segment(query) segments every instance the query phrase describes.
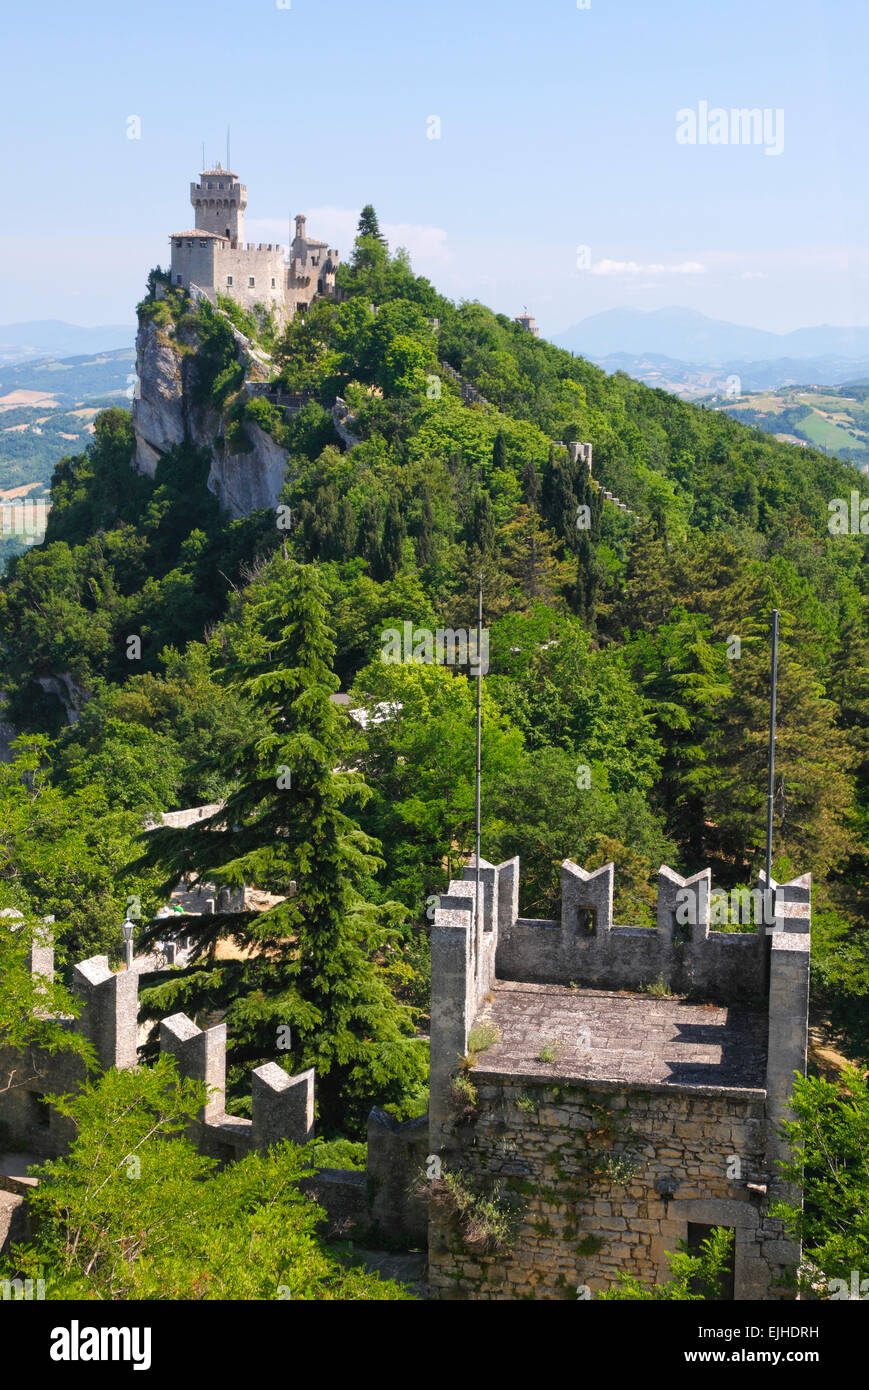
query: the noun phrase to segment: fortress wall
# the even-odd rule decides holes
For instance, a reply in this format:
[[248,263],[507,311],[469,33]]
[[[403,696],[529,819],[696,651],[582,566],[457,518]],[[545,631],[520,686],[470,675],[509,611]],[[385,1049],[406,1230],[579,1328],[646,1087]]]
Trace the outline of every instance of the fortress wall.
[[762,903],[760,889],[746,906],[754,910],[749,930],[721,931],[710,925],[711,875],[709,870],[685,879],[663,865],[658,876],[657,929],[615,925],[613,919],[614,865],[609,864],[591,874],[567,860],[562,868],[562,906],[560,920],[507,918],[499,931],[496,964],[499,978],[539,983],[570,984],[607,989],[638,989],[660,980],[675,992],[697,991],[726,1002],[745,1002],[766,994],[769,963],[769,941],[778,933],[808,932],[810,921],[810,876],[806,875],[783,885],[774,885],[774,897],[768,905]]
[[421,1245],[426,1243],[428,1224],[428,1206],[424,1199],[412,1192],[419,1175],[425,1171],[429,1145],[428,1115],[401,1123],[384,1111],[374,1107],[369,1115],[367,1136],[368,1142],[367,1177],[371,1222],[377,1231],[404,1236]]
[[192,283],[209,290],[215,286],[215,248],[219,244],[210,238],[181,238],[181,246],[177,245],[177,239],[173,238],[171,242],[171,282],[173,287],[180,285],[187,287]]
[[[505,1249],[489,1253],[467,1246],[450,1217],[434,1202],[430,1230],[430,1281],[433,1297],[443,1299],[576,1299],[581,1285],[593,1294],[610,1286],[625,1271],[649,1283],[671,1277],[665,1252],[675,1250],[690,1221],[735,1228],[735,1298],[781,1297],[770,1287],[795,1253],[746,1182],[764,1178],[765,1120],[762,1095],[685,1094],[665,1087],[647,1090],[498,1076],[475,1068],[480,1118],[468,1129],[458,1162],[467,1185],[517,1201],[520,1208],[519,1228]],[[607,1174],[607,1161],[626,1157],[637,1167],[619,1180]],[[734,1155],[740,1159],[740,1178],[727,1177]]]
[[[220,294],[233,298],[249,311],[258,303],[273,307],[279,317],[285,313],[287,289],[287,265],[280,247],[232,248],[226,242],[209,238],[183,238],[181,247],[173,237],[171,249],[171,266],[172,284],[188,287],[193,283],[213,297]],[[248,284],[251,277],[256,281],[253,287]],[[230,275],[233,282],[230,287],[226,282]]]
[[[251,1079],[252,1119],[225,1113],[226,1024],[202,1029],[180,1012],[160,1021],[160,1050],[173,1054],[180,1076],[203,1082],[209,1089],[207,1102],[189,1128],[188,1137],[200,1152],[223,1163],[233,1162],[286,1140],[304,1147],[315,1138],[315,1073],[312,1068],[292,1077],[273,1061],[254,1069]],[[382,1111],[373,1111],[369,1124],[369,1171],[318,1170],[300,1185],[326,1212],[325,1226],[333,1236],[347,1237],[368,1226],[390,1239],[424,1243],[428,1224],[425,1204],[409,1195],[410,1184],[423,1168],[428,1145],[428,1117],[400,1124]],[[13,1086],[0,1091],[0,1150],[31,1153],[38,1159],[58,1158],[67,1152],[75,1137],[74,1126],[45,1101],[47,1094],[76,1092],[86,1079],[85,1065],[76,1055],[29,1049],[25,1054],[8,1048],[0,1051],[0,1074],[13,1074]],[[67,1026],[91,1039],[101,1070],[113,1066],[123,1069],[137,1065],[138,972],[111,972],[106,957],[95,957],[74,967],[73,988],[84,1004],[78,1020],[68,1019]],[[43,944],[31,953],[31,970],[53,976],[53,948]]]
[[468,1035],[474,1019],[494,981],[500,926],[518,908],[518,859],[496,867],[480,859],[480,908],[478,920],[476,912],[476,871],[473,859],[464,869],[462,879],[450,882],[448,893],[439,897],[431,935],[432,981],[430,1034],[431,1046],[430,1072],[432,1104],[430,1115],[433,1132],[440,1132],[449,1115],[445,1097],[449,1078],[468,1046]]
[[[273,1062],[252,1072],[252,1121],[225,1114],[226,1024],[202,1030],[182,1012],[163,1020],[160,1025],[161,1050],[173,1053],[181,1076],[205,1082],[209,1089],[208,1099],[189,1135],[202,1151],[223,1159],[242,1156],[252,1148],[263,1149],[286,1138],[303,1146],[314,1138],[314,1070],[291,1076]],[[4,1075],[13,1072],[14,1086],[0,1091],[0,1147],[30,1151],[43,1159],[65,1153],[74,1135],[72,1128],[43,1098],[50,1093],[75,1092],[86,1078],[84,1063],[74,1054],[4,1049],[0,1056]],[[137,971],[111,972],[106,957],[95,957],[74,967],[72,987],[82,1000],[82,1013],[65,1025],[90,1039],[101,1071],[112,1067],[126,1069],[137,1065],[138,975]],[[33,968],[48,975],[52,971],[45,958],[51,948],[42,948]]]
[[[218,242],[214,265],[214,287],[218,293],[234,297],[246,310],[252,310],[256,304],[270,305],[281,314],[285,311],[286,296],[287,268],[282,249],[278,247],[255,249],[232,248]],[[227,276],[232,276],[233,286],[227,286]],[[256,284],[251,288],[248,282],[252,276]]]
[[[566,860],[560,921],[537,921],[518,918],[518,860],[494,868],[481,861],[482,879],[493,886],[475,923],[472,865],[440,900],[432,935],[432,987],[430,1151],[470,1194],[516,1204],[518,1227],[502,1249],[488,1248],[464,1229],[445,1185],[431,1188],[429,1240],[432,1297],[465,1299],[576,1298],[605,1288],[625,1271],[649,1283],[670,1278],[666,1254],[687,1238],[689,1225],[732,1227],[735,1233],[735,1298],[790,1298],[778,1281],[800,1254],[768,1212],[774,1199],[793,1195],[776,1175],[784,1149],[775,1131],[787,1109],[795,1072],[805,1073],[808,1017],[810,876],[773,886],[774,922],[743,934],[710,931],[709,871],[686,879],[661,866],[656,930],[613,926],[613,865],[590,874]],[[484,1051],[468,1073],[476,1095],[471,1112],[458,1113],[450,1090],[477,1014],[496,980],[488,950],[494,948],[498,979],[633,991],[661,976],[674,991],[693,987],[742,1006],[768,999],[765,1087],[591,1079],[486,1068]],[[675,920],[676,903],[689,906],[687,923]],[[735,1031],[730,1046],[744,1045]]]

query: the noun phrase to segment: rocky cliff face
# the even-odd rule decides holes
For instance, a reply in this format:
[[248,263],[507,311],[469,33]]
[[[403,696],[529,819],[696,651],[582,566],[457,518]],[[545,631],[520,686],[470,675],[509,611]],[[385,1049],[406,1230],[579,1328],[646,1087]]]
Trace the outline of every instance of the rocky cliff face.
[[[159,460],[168,450],[186,440],[209,451],[213,457],[207,485],[230,518],[240,519],[254,510],[276,507],[285,479],[288,455],[252,421],[244,422],[244,432],[250,449],[236,454],[225,442],[226,422],[219,412],[196,404],[191,386],[196,357],[153,320],[141,319],[136,341],[137,392],[132,412],[137,449],[131,466],[153,479]],[[267,376],[272,363],[235,329],[238,359],[245,369],[245,379]]]
[[136,341],[137,392],[131,408],[137,449],[132,466],[153,479],[159,458],[174,445],[180,444],[189,432],[189,424],[186,417],[182,359],[177,347],[151,320],[142,320],[139,326]]

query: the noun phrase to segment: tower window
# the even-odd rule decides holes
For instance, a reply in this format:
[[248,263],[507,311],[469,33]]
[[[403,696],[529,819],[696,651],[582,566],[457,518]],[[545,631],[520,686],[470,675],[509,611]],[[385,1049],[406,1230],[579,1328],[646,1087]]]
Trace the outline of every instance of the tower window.
[[182,282],[182,277],[179,273],[176,276],[176,284],[181,284]]
[[273,290],[276,286],[276,281],[274,277],[272,277],[271,282],[271,287]]
[[254,287],[255,285],[255,278],[253,277],[249,277],[249,287]]
[[229,274],[226,279],[227,286],[232,286],[233,282],[233,277]]

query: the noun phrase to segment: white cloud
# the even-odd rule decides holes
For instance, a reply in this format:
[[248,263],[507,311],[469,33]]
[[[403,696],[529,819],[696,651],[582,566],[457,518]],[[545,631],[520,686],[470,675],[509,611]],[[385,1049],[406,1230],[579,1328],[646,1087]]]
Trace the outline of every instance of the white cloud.
[[599,276],[638,275],[664,275],[671,274],[684,275],[701,274],[706,272],[706,267],[697,261],[687,261],[671,265],[659,264],[641,264],[634,261],[619,261],[603,259],[592,266],[592,273]]

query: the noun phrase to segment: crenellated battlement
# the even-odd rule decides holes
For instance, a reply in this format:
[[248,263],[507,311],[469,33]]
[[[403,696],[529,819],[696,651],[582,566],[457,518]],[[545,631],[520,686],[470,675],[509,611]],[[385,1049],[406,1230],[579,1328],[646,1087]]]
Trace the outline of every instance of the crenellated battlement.
[[491,1255],[465,1249],[436,1205],[431,1208],[430,1277],[434,1297],[538,1297],[543,1284],[605,1288],[626,1270],[651,1283],[670,1277],[666,1253],[687,1237],[692,1223],[734,1230],[734,1298],[788,1297],[781,1277],[800,1257],[772,1210],[786,1190],[777,1167],[787,1150],[781,1131],[797,1072],[806,1072],[811,880],[807,874],[735,896],[713,890],[709,868],[685,878],[664,864],[659,870],[655,927],[620,925],[614,919],[614,865],[589,871],[569,859],[562,863],[560,916],[552,921],[519,916],[519,860],[496,865],[472,861],[438,901],[432,933],[430,1149],[474,1191],[498,1191],[518,1177],[536,1194],[508,1248]]
[[[314,1139],[314,1070],[291,1076],[273,1061],[252,1071],[252,1120],[225,1113],[226,1025],[222,1023],[203,1030],[181,1012],[159,1022],[160,1050],[174,1056],[181,1077],[205,1083],[209,1096],[189,1135],[200,1151],[225,1160],[239,1158],[252,1149],[264,1149],[284,1139],[303,1145]],[[79,1056],[65,1053],[47,1054],[37,1050],[18,1059],[7,1052],[1,1058],[4,1069],[14,1072],[19,1083],[0,1093],[0,1134],[3,1146],[24,1148],[40,1157],[56,1157],[66,1150],[72,1137],[68,1123],[44,1102],[44,1095],[74,1090],[85,1080],[85,1067]],[[74,966],[70,989],[83,1004],[78,1018],[65,1020],[66,1026],[90,1040],[100,1069],[127,1069],[137,1065],[138,1001],[138,971],[112,972],[106,956],[96,956]],[[45,943],[31,951],[31,971],[53,978],[53,948]]]
[[[203,1029],[181,1011],[159,1021],[160,1052],[173,1055],[180,1077],[205,1084],[207,1100],[188,1130],[188,1138],[200,1152],[223,1162],[239,1161],[252,1151],[265,1151],[285,1139],[304,1147],[315,1138],[315,1069],[291,1075],[273,1060],[255,1068],[251,1075],[251,1119],[226,1113],[225,1099],[227,1031],[225,1022]],[[426,1206],[410,1196],[410,1184],[422,1166],[428,1138],[428,1117],[400,1123],[376,1108],[369,1119],[367,1172],[319,1169],[301,1185],[326,1211],[330,1232],[343,1237],[373,1228],[389,1239],[425,1240]],[[62,1156],[75,1139],[75,1127],[46,1102],[47,1095],[73,1093],[86,1081],[86,1067],[78,1053],[0,1050],[0,1073],[13,1076],[13,1084],[0,1092],[0,1151],[26,1152],[28,1162]],[[91,1040],[100,1070],[137,1066],[138,1004],[138,971],[112,972],[106,956],[96,956],[74,966],[70,990],[81,1000],[81,1014],[63,1020],[65,1026]],[[30,971],[54,979],[54,951],[47,933],[30,949]],[[21,1177],[14,1190],[32,1180]]]
[[618,924],[614,921],[614,866],[611,862],[592,872],[568,859],[562,864],[560,917],[555,920],[523,918],[518,913],[519,859],[496,866],[480,860],[480,921],[475,921],[475,864],[472,858],[461,880],[452,881],[439,901],[434,921],[433,953],[444,976],[462,976],[465,988],[445,991],[455,999],[465,997],[464,1012],[477,1008],[495,978],[546,984],[572,984],[603,989],[638,990],[658,982],[679,994],[691,989],[728,1003],[761,997],[768,992],[769,937],[775,933],[807,933],[810,928],[811,875],[803,875],[783,884],[773,882],[768,893],[763,875],[757,889],[728,895],[712,888],[711,869],[684,878],[664,864],[659,870],[655,928]]
[[741,897],[736,907],[746,914],[748,930],[719,930],[725,902],[730,915],[735,900],[712,890],[710,869],[685,878],[664,864],[659,869],[656,928],[617,925],[614,920],[614,864],[590,871],[568,859],[562,863],[560,917],[552,921],[519,917],[519,858],[495,866],[481,859],[479,873],[479,916],[476,909],[476,867],[473,859],[439,899],[432,931],[431,1076],[433,1127],[442,1126],[446,1115],[445,1094],[458,1059],[467,1052],[469,1032],[497,983],[590,990],[679,995],[768,1013],[768,1079],[775,1096],[787,1095],[793,1072],[805,1058],[812,878],[807,873],[784,884],[772,883],[769,895],[763,877],[757,890]]

